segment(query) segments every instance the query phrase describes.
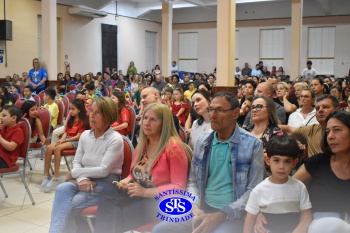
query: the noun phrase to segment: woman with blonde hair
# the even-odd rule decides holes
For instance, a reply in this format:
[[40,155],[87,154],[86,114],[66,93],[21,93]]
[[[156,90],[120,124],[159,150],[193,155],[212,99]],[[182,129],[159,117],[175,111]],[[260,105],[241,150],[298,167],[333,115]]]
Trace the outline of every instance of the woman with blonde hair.
[[309,86],[306,83],[302,82],[298,82],[294,84],[295,95],[297,99],[299,106],[301,105],[300,102],[301,101],[300,98],[301,93],[303,89],[307,88]]
[[290,85],[285,82],[279,82],[277,85],[276,92],[277,98],[274,98],[274,101],[278,104],[285,108],[287,121],[288,121],[289,115],[294,112],[299,108],[298,100],[289,98]]
[[172,113],[166,105],[154,103],[147,106],[142,117],[142,123],[140,133],[140,139],[134,154],[129,176],[119,182],[119,186],[105,188],[102,192],[97,213],[94,233],[107,232],[124,232],[147,223],[156,221],[157,211],[159,202],[155,201],[154,197],[166,190],[185,190],[186,188],[189,168],[190,164],[190,155],[178,135],[174,126]]

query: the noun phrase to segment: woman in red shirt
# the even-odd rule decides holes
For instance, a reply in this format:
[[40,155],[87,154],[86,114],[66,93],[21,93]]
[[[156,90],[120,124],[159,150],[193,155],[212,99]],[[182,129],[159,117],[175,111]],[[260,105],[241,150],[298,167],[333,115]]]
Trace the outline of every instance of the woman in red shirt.
[[[70,117],[67,123],[65,130],[60,140],[56,142],[51,144],[47,147],[45,155],[44,174],[43,180],[41,186],[41,191],[48,192],[54,189],[60,182],[59,176],[61,156],[61,151],[67,149],[76,149],[78,146],[78,141],[81,135],[85,130],[89,129],[89,123],[86,111],[84,102],[78,99],[74,99],[70,104]],[[52,153],[54,153],[54,175],[50,181],[50,176],[49,171],[51,163]]]
[[113,90],[112,93],[111,99],[116,103],[117,107],[117,121],[112,124],[111,127],[116,131],[125,136],[127,136],[128,132],[127,133],[127,128],[130,122],[130,114],[126,107],[126,99],[124,93],[117,90]]

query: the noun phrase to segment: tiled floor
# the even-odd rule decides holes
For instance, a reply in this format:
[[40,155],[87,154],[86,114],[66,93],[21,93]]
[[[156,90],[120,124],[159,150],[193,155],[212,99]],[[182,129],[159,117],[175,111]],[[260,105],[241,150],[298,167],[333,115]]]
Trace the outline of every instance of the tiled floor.
[[[29,155],[29,159],[33,167],[33,171],[30,171],[28,165],[26,169],[26,180],[35,202],[35,205],[32,205],[29,197],[19,176],[6,177],[2,179],[5,188],[8,194],[8,198],[4,198],[6,197],[0,188],[0,233],[43,233],[47,233],[49,230],[51,216],[51,212],[54,196],[54,191],[47,193],[43,193],[39,191],[43,175],[43,166],[44,168],[43,160],[40,160],[39,151],[32,151]],[[65,175],[67,171],[66,165],[61,165],[61,176]]]

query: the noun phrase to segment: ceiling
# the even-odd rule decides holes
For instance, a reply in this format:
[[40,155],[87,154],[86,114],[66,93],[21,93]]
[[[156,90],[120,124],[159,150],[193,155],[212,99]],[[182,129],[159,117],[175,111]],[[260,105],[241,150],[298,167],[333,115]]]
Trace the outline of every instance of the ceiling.
[[[206,22],[216,21],[217,17],[217,0],[116,0],[57,0],[57,3],[70,6],[77,6],[96,9],[112,14],[116,14],[116,8],[119,15],[149,20],[157,22],[162,22],[161,9],[162,3],[167,2],[173,4],[173,23]],[[261,19],[274,18],[287,18],[291,17],[291,0],[236,0],[236,16],[237,20]],[[350,0],[303,0],[303,17],[339,15],[350,15]]]

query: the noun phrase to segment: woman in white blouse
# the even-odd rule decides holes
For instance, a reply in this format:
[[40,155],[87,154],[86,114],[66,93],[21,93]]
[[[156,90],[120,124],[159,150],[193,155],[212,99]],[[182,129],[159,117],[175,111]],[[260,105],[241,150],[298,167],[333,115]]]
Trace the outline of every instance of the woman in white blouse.
[[199,136],[203,134],[212,132],[211,125],[209,117],[209,113],[207,112],[207,108],[208,108],[212,97],[210,93],[202,89],[203,90],[197,90],[192,96],[192,104],[193,108],[199,116],[199,118],[193,122],[191,130],[189,144],[192,149],[196,142]]
[[318,122],[315,115],[316,111],[313,105],[315,101],[315,93],[312,89],[308,88],[304,88],[301,92],[300,97],[299,95],[300,101],[300,103],[302,107],[298,109],[289,116],[288,125],[294,127],[301,127],[306,126],[312,124],[318,124]]
[[50,229],[50,233],[57,232],[75,232],[75,216],[83,209],[89,206],[96,205],[99,199],[99,192],[108,185],[112,185],[112,181],[119,180],[121,175],[124,156],[123,151],[123,140],[120,134],[109,127],[117,120],[116,110],[116,105],[110,98],[104,97],[100,97],[92,104],[89,119],[91,130],[87,130],[83,132],[80,138],[78,147],[74,158],[72,171],[66,175],[66,182],[57,186],[53,205]]

